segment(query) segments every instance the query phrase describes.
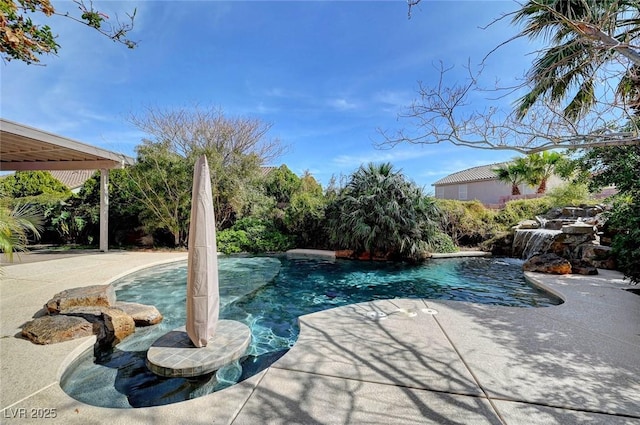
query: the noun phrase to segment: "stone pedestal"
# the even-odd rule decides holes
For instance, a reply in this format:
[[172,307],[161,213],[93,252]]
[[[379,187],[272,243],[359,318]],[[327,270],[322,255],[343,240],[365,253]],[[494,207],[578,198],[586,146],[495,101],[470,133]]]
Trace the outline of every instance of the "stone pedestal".
[[155,374],[166,377],[191,377],[203,375],[213,372],[223,366],[244,356],[247,348],[251,341],[251,331],[247,326],[240,322],[228,320],[220,320],[217,325],[216,332],[213,338],[209,340],[206,347],[195,347],[189,338],[184,327],[176,329],[161,337],[155,341],[147,353],[147,366]]

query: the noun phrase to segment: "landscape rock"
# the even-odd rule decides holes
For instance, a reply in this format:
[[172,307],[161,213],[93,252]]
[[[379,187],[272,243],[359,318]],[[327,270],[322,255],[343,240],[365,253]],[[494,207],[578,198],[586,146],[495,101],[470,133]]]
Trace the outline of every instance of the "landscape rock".
[[598,273],[597,269],[593,266],[587,262],[579,260],[572,260],[571,262],[572,274],[589,275],[597,275]]
[[577,223],[562,226],[562,232],[568,234],[590,234],[595,233],[594,226],[586,223],[580,222],[575,222]]
[[611,247],[597,244],[584,244],[580,246],[579,245],[580,259],[586,262],[597,268],[612,270],[616,270],[616,264],[614,256],[613,256]]
[[37,344],[51,344],[94,335],[94,326],[88,321],[80,317],[74,317],[59,315],[53,316],[45,316],[37,318],[25,324],[22,330],[22,336]]
[[557,219],[552,219],[545,222],[544,228],[550,230],[561,230],[563,226],[573,223],[573,221],[559,218],[555,218]]
[[540,227],[540,223],[536,220],[523,220],[518,223],[517,228],[522,229],[537,229]]
[[595,226],[599,229],[601,229],[607,221],[606,217],[603,213],[599,213],[593,216],[589,216],[583,219],[582,218],[582,223],[584,223],[590,225]]
[[523,266],[523,270],[528,271],[555,274],[570,274],[572,271],[571,263],[566,259],[552,253],[547,253],[539,255],[535,255],[527,260]]
[[353,250],[336,250],[335,253],[336,258],[349,259],[350,259],[354,258],[355,254]]
[[154,325],[161,322],[163,319],[162,315],[155,306],[147,305],[136,303],[117,301],[114,307],[123,311],[133,318],[136,326],[147,326]]
[[377,261],[385,261],[389,259],[390,254],[388,253],[386,254],[378,252],[374,253],[373,255],[369,252],[356,252],[352,250],[337,250],[335,252],[336,258],[349,259],[359,260],[366,261],[372,260]]
[[514,233],[508,232],[498,234],[489,240],[482,243],[481,248],[482,250],[490,252],[495,256],[511,256],[513,251]]
[[563,207],[561,215],[564,217],[576,218],[581,217],[585,217],[586,213],[586,212],[583,208],[573,207]]
[[98,345],[102,345],[115,346],[125,338],[135,332],[135,324],[134,319],[122,310],[115,308],[100,306],[77,306],[61,311],[62,315],[81,317],[97,325],[96,333],[98,340]]
[[548,220],[559,219],[562,215],[562,209],[557,207],[551,209],[545,214],[545,218],[550,219]]
[[603,206],[597,205],[596,206],[592,206],[586,207],[585,208],[586,217],[596,217],[602,213],[605,209]]
[[107,307],[115,304],[116,300],[115,289],[110,285],[96,285],[84,287],[76,288],[65,290],[55,295],[46,303],[45,308],[51,313],[58,313],[63,310],[76,306],[103,306]]

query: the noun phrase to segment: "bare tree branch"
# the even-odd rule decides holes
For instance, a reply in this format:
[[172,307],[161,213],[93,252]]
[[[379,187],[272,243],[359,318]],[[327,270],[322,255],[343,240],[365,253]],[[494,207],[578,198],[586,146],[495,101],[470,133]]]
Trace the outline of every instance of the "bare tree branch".
[[[640,32],[640,16],[635,12],[624,15],[617,7],[606,7],[584,0],[579,6],[531,0],[519,6],[523,10],[499,16],[488,27],[510,15],[518,22],[525,17],[535,16],[521,32],[491,50],[485,57],[482,63],[500,47],[524,35],[532,38],[552,35],[543,31],[557,30],[551,47],[539,51],[535,69],[523,77],[522,83],[511,87],[480,87],[481,68],[475,72],[468,64],[466,81],[448,86],[445,77],[451,69],[439,64],[439,81],[429,85],[419,83],[418,98],[397,117],[408,122],[410,126],[394,131],[378,129],[384,140],[378,143],[378,148],[390,148],[400,143],[435,144],[443,142],[482,149],[512,150],[526,154],[557,148],[569,148],[640,144],[640,121],[636,114],[640,108],[640,85],[638,76],[640,51],[628,41],[638,39]],[[529,93],[520,99],[518,108],[504,105],[504,101],[524,91]],[[409,11],[422,1],[409,0]],[[583,7],[575,17],[572,7]],[[493,106],[476,107],[480,103]],[[627,84],[614,87],[622,81]]]
[[266,137],[272,125],[255,118],[237,117],[226,117],[220,108],[202,108],[196,105],[192,108],[162,109],[147,106],[145,113],[140,115],[131,114],[128,121],[153,138],[155,142],[168,143],[176,153],[186,157],[191,153],[204,151],[211,149],[223,156],[223,165],[227,165],[231,160],[233,155],[256,155],[262,164],[267,164],[281,156],[287,148],[278,138],[270,139]]
[[634,122],[626,104],[599,102],[588,115],[578,123],[566,117],[559,105],[548,102],[540,102],[522,118],[511,108],[489,107],[479,110],[474,107],[474,99],[485,97],[487,93],[500,92],[500,87],[485,89],[478,84],[481,71],[474,71],[467,65],[468,76],[465,82],[452,86],[445,85],[446,75],[452,68],[447,68],[441,63],[439,67],[440,76],[436,85],[428,86],[421,83],[418,91],[419,97],[398,118],[410,121],[411,132],[403,128],[394,132],[378,129],[384,139],[376,145],[380,148],[389,148],[401,143],[422,144],[435,144],[447,141],[453,145],[495,150],[511,150],[527,154],[549,149],[587,147],[627,144],[640,144],[640,127],[630,125],[627,131],[619,131],[616,123],[627,121]]

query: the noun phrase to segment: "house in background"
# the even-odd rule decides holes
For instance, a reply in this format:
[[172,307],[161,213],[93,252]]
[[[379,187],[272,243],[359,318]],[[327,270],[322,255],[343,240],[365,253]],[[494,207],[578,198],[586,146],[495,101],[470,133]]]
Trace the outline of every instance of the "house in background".
[[50,174],[59,181],[66,186],[74,193],[78,193],[86,181],[93,176],[93,174],[98,170],[49,170]]
[[[487,165],[479,166],[456,172],[441,179],[432,184],[435,188],[435,197],[439,199],[470,200],[477,200],[481,202],[486,206],[492,208],[499,208],[504,206],[505,202],[512,199],[533,198],[538,197],[535,187],[531,187],[524,183],[519,186],[520,191],[522,195],[518,196],[511,196],[511,184],[499,181],[493,169],[497,168],[506,163],[497,163]],[[562,184],[562,180],[554,176],[547,181],[547,191]]]

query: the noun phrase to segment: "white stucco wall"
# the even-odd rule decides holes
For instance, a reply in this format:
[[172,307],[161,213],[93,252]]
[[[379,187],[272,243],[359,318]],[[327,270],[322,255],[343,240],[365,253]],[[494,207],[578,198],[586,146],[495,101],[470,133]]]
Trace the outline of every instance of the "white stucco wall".
[[[477,200],[487,205],[496,205],[501,203],[501,198],[507,197],[511,195],[511,185],[500,182],[497,180],[484,180],[480,181],[441,185],[435,185],[435,192],[436,198],[444,199],[465,200]],[[522,183],[519,187],[522,195],[528,195],[535,194],[537,187],[531,187]],[[554,176],[547,183],[547,191],[562,184],[562,180]],[[461,187],[466,185],[466,198],[463,199],[464,191]]]

